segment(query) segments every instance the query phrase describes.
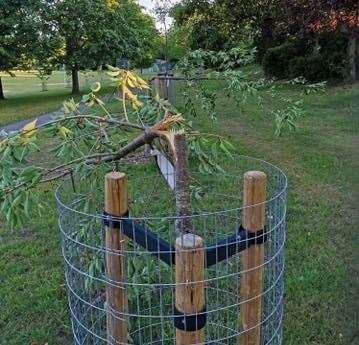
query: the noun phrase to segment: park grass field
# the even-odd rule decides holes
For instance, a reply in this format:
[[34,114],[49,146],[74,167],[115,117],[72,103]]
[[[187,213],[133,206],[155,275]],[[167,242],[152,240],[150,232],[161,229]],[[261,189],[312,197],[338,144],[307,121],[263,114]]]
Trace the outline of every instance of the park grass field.
[[[297,131],[278,138],[274,137],[272,121],[252,102],[240,107],[219,93],[219,121],[215,126],[203,115],[197,119],[204,131],[220,133],[230,139],[239,153],[261,158],[280,166],[288,175],[289,181],[287,261],[284,332],[284,345],[355,345],[359,343],[357,324],[357,311],[359,307],[358,283],[359,239],[357,234],[358,222],[359,163],[357,157],[359,146],[359,84],[330,87],[326,92],[305,96],[307,115],[299,120]],[[60,240],[52,185],[40,187],[38,193],[49,202],[41,217],[34,217],[26,227],[12,231],[0,224],[0,306],[0,345],[30,344],[34,345],[53,344],[63,345],[71,343],[71,330],[60,250]],[[48,160],[49,143],[44,143],[40,159]],[[289,87],[282,92],[294,95],[298,92],[295,88]]]
[[[9,123],[33,117],[44,113],[58,110],[64,100],[72,98],[79,100],[81,95],[71,96],[71,88],[66,87],[66,73],[63,71],[54,71],[48,82],[48,91],[42,92],[40,79],[35,76],[33,72],[15,71],[16,77],[12,77],[7,74],[1,74],[6,100],[0,100],[0,127]],[[97,81],[101,82],[105,89],[109,87],[110,81],[104,72],[90,72],[84,73],[80,72],[80,85],[82,94],[88,92],[93,82]]]

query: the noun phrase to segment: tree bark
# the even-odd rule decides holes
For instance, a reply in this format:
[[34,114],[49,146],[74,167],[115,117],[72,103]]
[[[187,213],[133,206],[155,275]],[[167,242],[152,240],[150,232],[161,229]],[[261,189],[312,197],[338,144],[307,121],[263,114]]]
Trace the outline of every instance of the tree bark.
[[267,50],[268,49],[272,47],[274,38],[273,31],[273,18],[269,17],[265,18],[264,18],[261,29],[261,47],[259,47],[260,51],[259,52],[260,56],[264,56],[264,55]]
[[0,99],[5,99],[5,97],[3,89],[2,80],[0,75]]
[[349,74],[350,80],[355,81],[359,79],[359,29],[355,28],[346,28],[344,29],[348,36],[348,52]]
[[190,233],[193,231],[191,203],[190,192],[190,180],[188,158],[186,137],[185,134],[175,134],[174,139],[175,157],[175,178],[176,212],[176,236],[178,237],[186,233]]
[[76,67],[72,67],[71,71],[72,73],[72,94],[79,94],[80,92],[79,77],[78,73],[78,69]]

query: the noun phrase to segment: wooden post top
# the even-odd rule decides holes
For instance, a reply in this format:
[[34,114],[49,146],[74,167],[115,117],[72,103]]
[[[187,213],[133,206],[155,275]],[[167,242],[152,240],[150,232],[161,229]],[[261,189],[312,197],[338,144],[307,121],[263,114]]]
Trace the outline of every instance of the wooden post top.
[[201,248],[204,246],[204,242],[202,238],[199,236],[192,233],[187,233],[177,237],[176,242],[176,248],[186,249],[190,249]]
[[112,171],[114,172],[107,173],[105,176],[106,180],[117,180],[121,179],[126,178],[126,174],[120,172]]
[[245,182],[250,183],[260,183],[265,181],[267,177],[265,173],[261,171],[249,171],[244,174],[244,178]]
[[105,175],[105,211],[110,214],[116,216],[122,216],[128,212],[128,193],[127,178],[126,174],[119,172],[111,172]]
[[267,177],[266,174],[260,171],[249,171],[244,174],[243,201],[243,219],[242,223],[244,228],[249,231],[253,232],[264,229],[265,217],[266,186]]

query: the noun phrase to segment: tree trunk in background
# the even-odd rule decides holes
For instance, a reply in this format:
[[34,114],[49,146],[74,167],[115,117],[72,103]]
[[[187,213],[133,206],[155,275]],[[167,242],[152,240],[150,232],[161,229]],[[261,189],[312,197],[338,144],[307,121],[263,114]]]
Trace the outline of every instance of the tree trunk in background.
[[350,79],[354,81],[356,80],[356,73],[357,75],[356,68],[356,63],[355,59],[356,51],[356,38],[352,36],[352,37],[349,38],[349,45],[348,49],[349,57],[349,63]]
[[0,76],[0,99],[5,99],[5,97],[3,89],[2,80]]
[[273,44],[274,37],[273,32],[273,22],[274,22],[273,18],[269,17],[268,17],[263,20],[263,21],[261,29],[261,39],[262,47],[259,47],[263,50],[262,51],[263,56],[267,49],[271,48]]
[[359,80],[359,30],[353,29],[352,32],[349,32],[348,54],[349,56],[349,67],[350,79],[353,81]]
[[79,94],[80,92],[79,77],[78,73],[78,69],[76,67],[72,67],[71,71],[72,73],[72,94]]

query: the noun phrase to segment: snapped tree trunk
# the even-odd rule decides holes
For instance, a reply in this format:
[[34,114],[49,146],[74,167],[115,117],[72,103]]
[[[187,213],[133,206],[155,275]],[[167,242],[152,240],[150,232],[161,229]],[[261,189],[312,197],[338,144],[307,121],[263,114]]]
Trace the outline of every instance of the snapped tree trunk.
[[76,67],[72,67],[71,71],[72,73],[72,94],[79,94],[80,92],[79,77],[78,73],[78,69]]
[[2,80],[0,75],[0,99],[5,99],[5,97],[3,89]]
[[188,158],[186,135],[184,134],[175,134],[174,137],[175,159],[175,187],[176,209],[176,235],[178,237],[186,233],[192,233],[193,229],[191,204],[190,191],[190,180]]

